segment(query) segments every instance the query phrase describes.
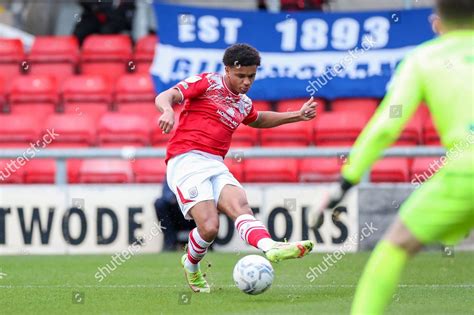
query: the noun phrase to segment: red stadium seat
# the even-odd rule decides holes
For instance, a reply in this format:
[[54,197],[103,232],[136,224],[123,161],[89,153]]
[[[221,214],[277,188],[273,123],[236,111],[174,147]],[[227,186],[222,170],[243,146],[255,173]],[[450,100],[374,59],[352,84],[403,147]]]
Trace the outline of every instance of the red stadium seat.
[[148,117],[153,122],[151,123],[156,123],[154,119],[155,117],[159,112],[153,101],[151,102],[138,102],[122,103],[115,105],[117,106],[117,110],[119,113],[128,114],[138,114],[144,117]]
[[78,183],[129,183],[133,182],[133,172],[130,161],[126,160],[119,160],[113,159],[109,160],[103,159],[87,159],[82,161],[80,168]]
[[277,158],[266,158],[264,159],[244,159],[245,177],[245,182],[297,182],[298,180],[297,159]]
[[8,111],[6,99],[6,94],[5,85],[3,80],[0,76],[0,113],[3,113]]
[[50,147],[86,147],[95,145],[96,141],[95,137],[96,127],[92,118],[84,115],[70,114],[56,114],[48,117],[45,124],[43,133],[48,129],[54,129],[54,131],[61,135],[51,143]]
[[372,116],[376,109],[380,101],[376,99],[366,98],[355,98],[351,99],[347,98],[345,99],[338,99],[334,100],[331,104],[332,111],[335,112],[347,111],[354,112],[363,112]]
[[344,112],[339,112],[325,113],[321,115],[315,125],[315,143],[319,146],[351,146],[355,141],[357,137],[370,119],[369,113],[348,112],[342,111]]
[[386,158],[376,162],[372,169],[370,174],[370,178],[371,182],[408,182],[410,178],[409,171],[410,162],[408,158]]
[[24,167],[20,167],[21,165],[14,159],[0,159],[0,184],[20,184],[24,183]]
[[158,120],[161,114],[159,113],[154,115],[151,119],[151,145],[157,147],[166,147],[166,146],[168,142],[174,134],[178,126],[179,122],[179,112],[180,114],[179,108],[182,108],[182,106],[175,106],[174,111],[175,109],[175,124],[171,132],[167,134],[164,134],[161,129],[160,129],[158,124]]
[[136,72],[149,74],[149,69],[152,63],[154,57],[155,49],[157,42],[157,35],[149,35],[143,37],[138,40],[135,46],[134,59],[135,64],[136,68],[135,70]]
[[[301,109],[302,106],[307,100],[308,102],[308,98],[303,98],[299,99],[292,99],[280,101],[278,102],[276,107],[276,111],[281,112],[293,111],[297,111]],[[325,101],[322,99],[317,99],[317,98],[313,100],[317,102],[316,110],[317,114],[318,115],[324,112],[326,107]]]
[[149,158],[145,159],[137,159],[132,162],[132,166],[135,176],[135,182],[140,183],[162,183],[166,176],[166,166],[165,162],[163,158]]
[[55,113],[56,107],[54,104],[42,103],[20,103],[18,104],[14,104],[10,106],[9,111],[11,114],[20,115],[26,115],[33,116],[37,119],[45,119],[47,116]]
[[410,120],[405,127],[401,133],[395,144],[397,146],[415,146],[421,143],[422,126],[420,116],[414,115]]
[[265,128],[260,130],[260,135],[261,145],[264,146],[291,147],[306,146],[310,145],[313,141],[313,131],[314,121],[309,121],[307,122],[301,122],[281,125],[275,128]]
[[79,116],[85,116],[90,117],[97,124],[101,116],[109,111],[109,106],[104,103],[95,103],[86,102],[82,103],[72,103],[64,104],[64,114],[75,114]]
[[56,162],[54,159],[32,159],[26,163],[24,167],[25,169],[25,183],[34,184],[52,184],[55,182]]
[[76,68],[79,58],[79,46],[77,38],[73,36],[36,36],[28,58],[30,63],[29,74],[48,74],[54,76],[59,83],[75,73]]
[[82,47],[81,60],[81,73],[86,74],[97,74],[106,76],[113,83],[120,75],[124,74],[128,71],[133,71],[132,50],[132,43],[130,38],[128,35],[120,34],[118,35],[90,35],[85,39]]
[[233,175],[239,182],[243,182],[245,181],[244,170],[244,161],[242,160],[234,159],[230,158],[226,158],[224,161],[225,164]]
[[344,161],[338,158],[306,158],[299,160],[299,182],[334,182],[338,180],[340,176],[340,172]]
[[42,129],[43,121],[38,120],[38,118],[32,115],[15,115],[12,114],[8,115],[0,115],[0,146],[4,147],[8,146],[8,147],[12,146],[16,147],[20,146],[29,145],[29,143],[34,143],[40,139],[40,133]]
[[430,145],[437,146],[441,145],[441,143],[440,138],[431,116],[427,116],[429,117],[424,121],[423,128],[423,143],[426,145]]
[[150,74],[133,74],[131,75],[124,75],[119,78],[117,82],[115,91],[116,91],[115,101],[119,104],[133,102],[131,103],[142,102],[150,102],[151,105],[154,106],[154,102],[156,95]]
[[231,145],[233,148],[244,147],[249,147],[257,145],[258,141],[258,129],[241,124],[235,131],[232,137],[232,140]]
[[69,112],[78,113],[87,111],[91,104],[102,108],[102,110],[91,110],[95,112],[99,111],[103,112],[108,110],[112,101],[112,90],[111,86],[102,76],[92,75],[79,75],[70,77],[63,83],[62,91],[64,106],[64,111]]
[[80,169],[82,164],[82,160],[78,159],[69,159],[66,161],[67,169],[68,183],[75,184],[79,183],[79,179]]
[[272,110],[270,102],[266,101],[252,101],[253,107],[258,111],[270,111]]
[[421,183],[431,178],[440,168],[443,165],[440,160],[440,157],[419,157],[413,159],[410,175],[412,183],[416,182]]
[[149,144],[151,127],[148,119],[139,115],[116,113],[105,113],[100,119],[98,129],[98,141],[100,146],[144,146]]
[[47,103],[55,105],[58,103],[59,98],[57,85],[55,79],[47,75],[30,75],[26,76],[22,76],[18,77],[11,82],[9,100],[10,104],[29,103]]
[[0,38],[0,78],[4,80],[7,85],[16,77],[21,74],[20,67],[22,63],[25,59],[25,56],[22,42],[18,39],[12,39]]

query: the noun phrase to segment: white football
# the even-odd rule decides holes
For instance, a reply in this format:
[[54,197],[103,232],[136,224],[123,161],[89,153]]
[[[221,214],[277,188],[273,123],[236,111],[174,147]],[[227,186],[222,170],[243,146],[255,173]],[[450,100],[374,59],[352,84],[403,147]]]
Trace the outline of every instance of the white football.
[[274,271],[269,261],[264,257],[257,255],[248,255],[239,260],[235,266],[233,272],[233,278],[236,285],[242,292],[253,295],[261,294],[271,286],[274,276]]

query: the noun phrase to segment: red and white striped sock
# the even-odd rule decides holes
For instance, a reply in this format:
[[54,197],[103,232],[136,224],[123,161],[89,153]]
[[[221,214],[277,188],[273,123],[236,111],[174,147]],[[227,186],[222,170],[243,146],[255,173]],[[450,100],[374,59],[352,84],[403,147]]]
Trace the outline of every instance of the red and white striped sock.
[[250,245],[263,251],[267,251],[273,246],[274,242],[271,237],[266,228],[263,224],[252,215],[244,214],[236,218],[235,225],[237,231],[238,231],[241,238]]
[[199,267],[199,263],[204,256],[207,252],[208,247],[212,244],[212,242],[208,242],[203,239],[199,234],[197,228],[195,228],[189,233],[189,237],[187,249],[187,258],[185,261],[185,267],[191,272],[196,272]]

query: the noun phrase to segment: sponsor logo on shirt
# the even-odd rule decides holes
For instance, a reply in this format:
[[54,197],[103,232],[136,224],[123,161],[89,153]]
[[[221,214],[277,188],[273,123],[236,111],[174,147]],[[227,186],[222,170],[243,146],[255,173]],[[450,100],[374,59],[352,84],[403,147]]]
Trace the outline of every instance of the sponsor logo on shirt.
[[[233,117],[230,116],[225,112],[219,109],[218,108],[217,112],[221,117],[221,121],[233,129],[238,127],[239,123],[234,120]],[[228,110],[231,109],[230,107]],[[234,112],[235,114],[235,111]]]

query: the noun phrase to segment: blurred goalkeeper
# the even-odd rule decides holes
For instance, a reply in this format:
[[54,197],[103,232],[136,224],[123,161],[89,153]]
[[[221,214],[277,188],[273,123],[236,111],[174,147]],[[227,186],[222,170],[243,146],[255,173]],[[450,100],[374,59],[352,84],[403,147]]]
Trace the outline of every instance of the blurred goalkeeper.
[[316,115],[316,104],[312,98],[302,105],[300,111],[280,113],[267,111],[257,112],[246,94],[254,82],[260,59],[259,52],[247,44],[235,44],[226,50],[223,59],[226,74],[212,73],[205,73],[187,78],[172,88],[160,93],[156,99],[156,105],[163,114],[159,117],[159,125],[164,133],[169,133],[174,125],[174,113],[171,105],[188,100],[180,116],[178,127],[167,148],[167,182],[177,197],[183,216],[187,219],[193,219],[197,227],[190,232],[187,253],[181,259],[189,286],[195,292],[210,292],[210,287],[201,273],[199,263],[218,234],[219,223],[218,212],[224,213],[234,221],[236,229],[245,242],[263,251],[268,259],[273,262],[304,256],[312,250],[314,244],[310,241],[304,241],[289,243],[276,242],[272,240],[265,226],[254,217],[241,184],[233,176],[223,162],[230,146],[232,134],[241,123],[257,128],[269,128],[288,123],[312,120]]
[[[437,0],[438,17],[433,20],[433,29],[442,36],[422,45],[416,49],[400,64],[387,95],[374,116],[358,138],[349,156],[349,163],[342,169],[342,183],[339,191],[334,194],[328,208],[333,207],[339,203],[349,188],[358,183],[363,175],[379,157],[383,150],[395,141],[421,101],[426,101],[447,152],[445,167],[413,193],[402,206],[399,214],[373,252],[366,266],[358,285],[352,307],[352,314],[382,314],[389,303],[398,283],[401,274],[409,257],[417,253],[425,244],[441,242],[447,245],[453,245],[468,235],[474,226],[474,148],[474,19],[474,0]],[[401,105],[401,117],[395,118],[390,115],[392,105]]]

